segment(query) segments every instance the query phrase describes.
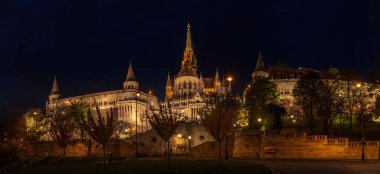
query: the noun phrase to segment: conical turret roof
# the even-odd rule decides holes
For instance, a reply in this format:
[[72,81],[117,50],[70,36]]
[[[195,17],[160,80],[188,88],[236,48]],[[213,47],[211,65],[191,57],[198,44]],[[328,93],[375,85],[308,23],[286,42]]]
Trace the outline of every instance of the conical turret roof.
[[264,62],[262,56],[261,50],[259,50],[259,52],[256,65],[255,71],[265,71],[265,67]]
[[136,81],[133,69],[131,62],[130,62],[127,76],[126,81]]
[[51,94],[60,94],[60,90],[58,84],[56,76],[55,75],[53,84]]

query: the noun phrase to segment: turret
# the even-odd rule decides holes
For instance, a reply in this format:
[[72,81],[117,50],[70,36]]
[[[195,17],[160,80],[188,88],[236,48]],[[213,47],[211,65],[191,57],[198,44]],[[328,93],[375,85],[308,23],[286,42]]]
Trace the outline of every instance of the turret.
[[54,77],[54,80],[51,92],[49,96],[49,102],[54,102],[58,100],[61,96],[60,90],[58,84],[57,79],[58,78]]
[[261,52],[261,50],[259,50],[259,52],[258,56],[255,70],[252,74],[252,79],[254,83],[255,80],[267,78],[269,77],[269,73],[265,71],[265,67]]
[[123,84],[124,90],[138,90],[139,86],[138,82],[136,81],[133,69],[131,62],[130,61],[128,72],[126,79]]

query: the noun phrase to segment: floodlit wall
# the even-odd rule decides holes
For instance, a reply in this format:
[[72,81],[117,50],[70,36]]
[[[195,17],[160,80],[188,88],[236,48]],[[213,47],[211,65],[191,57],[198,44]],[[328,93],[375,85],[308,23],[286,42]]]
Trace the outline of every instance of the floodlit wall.
[[[305,133],[294,133],[272,132],[264,134],[266,135],[249,132],[242,132],[235,135],[234,153],[234,157],[239,158],[299,158],[322,159],[361,159],[361,142],[351,141],[347,138],[333,138],[329,139],[326,135],[316,135],[310,136]],[[376,160],[380,159],[380,141],[365,141],[365,159]]]

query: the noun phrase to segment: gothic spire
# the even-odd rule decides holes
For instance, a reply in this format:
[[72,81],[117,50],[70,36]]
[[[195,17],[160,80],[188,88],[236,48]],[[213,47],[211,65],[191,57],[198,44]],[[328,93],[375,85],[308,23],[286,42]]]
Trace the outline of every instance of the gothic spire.
[[166,86],[172,86],[171,77],[170,79],[170,74],[168,71],[167,81]]
[[186,49],[184,50],[188,51],[191,51],[192,49],[192,44],[191,35],[190,28],[190,24],[188,21],[187,25],[187,29],[186,44]]
[[130,60],[130,62],[127,76],[126,81],[135,81],[135,77],[133,69],[131,62]]
[[197,61],[194,54],[192,41],[191,38],[190,25],[188,22],[187,26],[186,43],[186,47],[184,51],[182,63],[181,61],[181,69],[178,75],[179,76],[197,76]]
[[218,71],[218,67],[217,66],[215,74],[214,83],[220,83],[219,75]]
[[259,52],[256,65],[255,71],[265,71],[265,67],[264,62],[262,56],[261,50],[259,50]]
[[52,89],[51,94],[60,94],[60,90],[58,84],[56,76],[55,75]]

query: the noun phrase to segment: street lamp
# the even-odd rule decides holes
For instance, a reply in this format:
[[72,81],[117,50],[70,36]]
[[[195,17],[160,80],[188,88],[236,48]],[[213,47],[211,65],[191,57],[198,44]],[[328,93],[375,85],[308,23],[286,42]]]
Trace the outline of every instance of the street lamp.
[[137,132],[138,128],[137,123],[138,125],[137,119],[138,121],[137,112],[137,106],[138,108],[137,104],[138,96],[139,98],[140,94],[138,91],[136,94],[135,105],[136,109],[135,107],[135,158],[139,157],[138,156],[138,149],[137,136]]
[[[364,116],[362,112],[363,103],[361,103],[359,107],[360,107],[359,109],[359,113],[361,117],[361,145],[362,153],[361,160],[364,161],[365,161],[365,146],[364,129],[364,118],[363,118]],[[363,97],[362,94],[362,85],[361,83],[364,83],[362,82],[356,84],[356,87],[360,89],[360,93],[359,96],[362,97]],[[361,99],[360,100],[361,102]]]
[[34,129],[35,137],[35,156],[38,156],[38,151],[37,142],[38,144],[37,140],[38,136],[37,125],[37,112],[33,112],[34,117],[35,119],[34,118],[35,130]]
[[229,83],[229,92],[231,92],[231,83],[233,79],[230,75],[227,79],[227,80]]

